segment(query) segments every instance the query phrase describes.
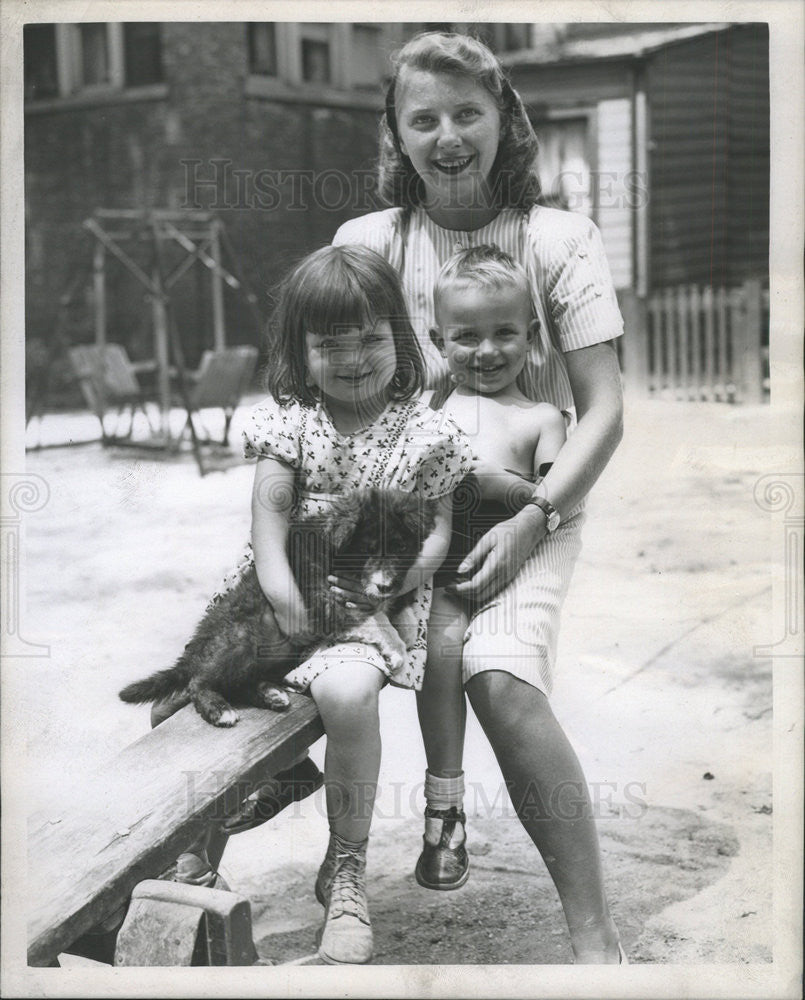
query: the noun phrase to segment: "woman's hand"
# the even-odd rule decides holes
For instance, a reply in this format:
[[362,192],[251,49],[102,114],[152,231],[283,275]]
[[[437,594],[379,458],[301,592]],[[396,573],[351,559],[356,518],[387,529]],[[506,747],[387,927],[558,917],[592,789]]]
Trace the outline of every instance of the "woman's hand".
[[459,566],[459,573],[469,578],[448,588],[449,593],[481,603],[492,597],[511,581],[546,533],[546,519],[541,509],[533,505],[529,505],[512,518],[497,525],[484,535]]

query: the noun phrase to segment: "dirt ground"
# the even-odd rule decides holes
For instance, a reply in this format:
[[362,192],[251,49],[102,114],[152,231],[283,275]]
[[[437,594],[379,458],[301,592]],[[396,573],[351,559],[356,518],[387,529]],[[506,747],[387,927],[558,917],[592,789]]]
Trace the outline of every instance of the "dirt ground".
[[[565,609],[553,706],[578,752],[599,808],[601,841],[611,906],[631,963],[769,963],[772,957],[772,662],[752,655],[754,646],[773,642],[771,556],[779,527],[753,500],[753,487],[766,471],[772,431],[767,408],[635,401],[628,406],[625,440],[591,497],[583,551]],[[50,657],[26,663],[27,786],[32,810],[48,802],[63,772],[87,773],[148,728],[147,712],[118,702],[121,685],[175,659],[220,575],[230,566],[248,532],[251,469],[236,459],[201,480],[189,455],[170,462],[95,445],[29,452],[28,471],[44,477],[51,491],[46,507],[26,519],[26,639],[50,645]],[[383,767],[369,856],[369,896],[376,941],[375,964],[564,964],[572,955],[553,883],[505,797],[496,763],[474,719],[469,723],[465,766],[471,879],[460,893],[432,893],[417,887],[412,872],[420,844],[424,762],[412,695],[389,689],[382,698]],[[265,826],[231,839],[221,868],[234,889],[251,899],[256,944],[262,957],[278,962],[307,961],[322,915],[311,888],[327,836],[322,791]],[[82,436],[87,421],[48,417],[41,434]],[[311,753],[322,764],[322,742]]]

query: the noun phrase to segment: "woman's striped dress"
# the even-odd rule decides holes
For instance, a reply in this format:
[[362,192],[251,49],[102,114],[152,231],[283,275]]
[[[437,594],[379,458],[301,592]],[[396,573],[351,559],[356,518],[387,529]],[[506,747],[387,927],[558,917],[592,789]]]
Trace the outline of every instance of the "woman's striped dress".
[[[384,256],[400,272],[410,315],[426,360],[429,383],[434,387],[444,378],[446,363],[430,341],[429,331],[435,324],[433,289],[440,267],[458,249],[493,242],[521,263],[528,273],[536,315],[540,321],[540,334],[519,384],[531,399],[549,402],[573,416],[573,402],[564,353],[613,339],[623,334],[623,324],[598,228],[585,216],[536,206],[528,212],[507,208],[483,228],[470,231],[449,230],[435,224],[420,207],[407,212],[397,207],[346,222],[336,233],[334,244],[363,244]],[[463,654],[465,680],[484,670],[506,670],[549,694],[552,687],[560,611],[581,545],[580,530],[584,518],[583,504],[568,515],[555,533],[545,537],[511,584],[476,611],[468,629]]]

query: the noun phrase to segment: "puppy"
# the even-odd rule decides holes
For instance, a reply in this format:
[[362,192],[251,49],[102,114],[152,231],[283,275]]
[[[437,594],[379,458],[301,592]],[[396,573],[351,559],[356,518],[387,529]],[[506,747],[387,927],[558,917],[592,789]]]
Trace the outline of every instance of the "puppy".
[[[175,665],[125,687],[119,695],[124,702],[140,704],[182,694],[208,723],[218,726],[233,726],[239,719],[229,701],[282,711],[290,705],[287,693],[276,686],[285,674],[318,647],[349,640],[367,643],[378,648],[393,670],[402,664],[407,646],[388,616],[404,618],[407,601],[394,596],[434,526],[435,504],[401,491],[371,488],[349,492],[337,500],[326,514],[305,517],[289,526],[288,553],[291,568],[308,613],[309,631],[301,635],[283,636],[260,586],[252,564],[234,587],[212,602]],[[329,575],[358,577],[364,594],[376,607],[373,613],[346,608],[330,594]]]

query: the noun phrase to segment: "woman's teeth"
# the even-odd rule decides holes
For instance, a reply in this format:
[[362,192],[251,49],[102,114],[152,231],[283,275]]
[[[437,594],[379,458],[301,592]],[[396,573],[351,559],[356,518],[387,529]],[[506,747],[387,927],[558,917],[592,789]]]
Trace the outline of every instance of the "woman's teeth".
[[472,161],[474,156],[469,156],[461,159],[434,161],[435,166],[443,173],[454,174],[463,171]]

